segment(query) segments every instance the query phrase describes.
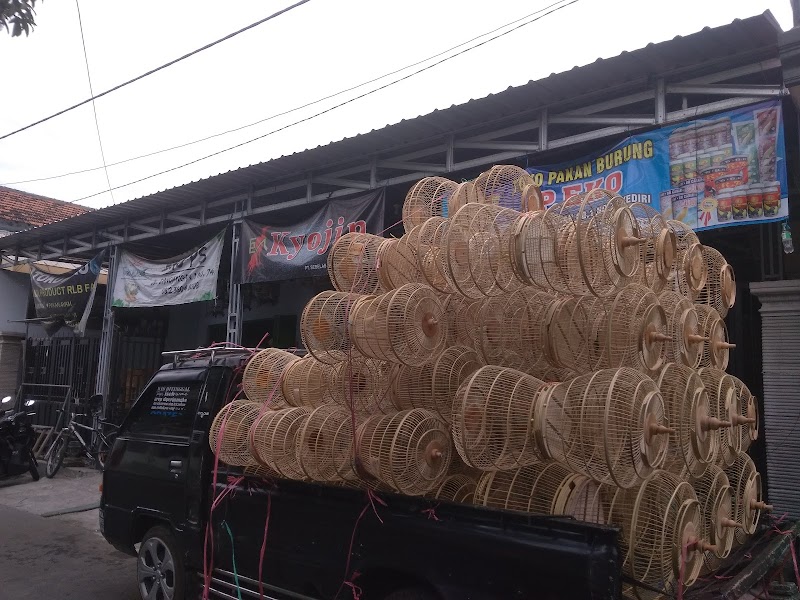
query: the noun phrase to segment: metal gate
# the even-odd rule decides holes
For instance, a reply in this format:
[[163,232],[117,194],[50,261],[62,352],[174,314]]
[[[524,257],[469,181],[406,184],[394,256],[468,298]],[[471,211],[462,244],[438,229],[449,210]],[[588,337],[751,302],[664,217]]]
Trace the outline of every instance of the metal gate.
[[145,385],[162,363],[161,353],[164,346],[164,339],[160,337],[133,337],[117,335],[114,340],[112,355],[112,366],[110,395],[108,404],[109,410],[107,418],[116,423],[120,423]]

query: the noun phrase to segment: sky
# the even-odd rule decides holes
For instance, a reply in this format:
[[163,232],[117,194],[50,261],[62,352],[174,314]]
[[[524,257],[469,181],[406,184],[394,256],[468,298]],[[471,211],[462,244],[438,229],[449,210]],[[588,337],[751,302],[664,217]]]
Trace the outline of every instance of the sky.
[[[314,105],[205,142],[107,168],[113,192],[109,192],[91,103],[0,142],[0,184],[94,208],[111,205],[248,165],[311,148],[506,89],[603,58],[770,10],[785,31],[792,26],[790,0],[673,0],[666,2],[619,0],[579,0],[517,30],[390,87],[252,143],[132,185],[127,184],[284,127],[410,73],[412,69]],[[378,2],[374,0],[313,0],[283,15],[96,101],[97,119],[107,164],[189,142],[264,119],[410,65],[552,5],[557,0],[406,0],[402,2]],[[201,0],[78,0],[93,90],[99,93],[293,4],[294,0],[222,2]],[[37,26],[27,39],[0,33],[0,136],[90,97],[76,0],[48,0],[37,3]],[[21,182],[99,167],[87,173],[41,181]]]

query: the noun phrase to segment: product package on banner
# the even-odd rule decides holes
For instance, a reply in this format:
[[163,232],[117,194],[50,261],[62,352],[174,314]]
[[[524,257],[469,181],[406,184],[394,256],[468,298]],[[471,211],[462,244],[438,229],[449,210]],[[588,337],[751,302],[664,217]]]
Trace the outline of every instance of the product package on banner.
[[272,217],[267,225],[247,220],[243,221],[239,257],[240,268],[237,283],[270,282],[298,278],[325,275],[328,252],[338,238],[347,232],[379,233],[383,230],[385,190],[381,189],[353,199],[335,200],[327,202],[313,214],[299,221],[289,221],[278,216]]
[[652,205],[668,219],[679,220],[698,230],[702,229],[779,220],[788,217],[788,193],[782,112],[780,101],[770,101],[630,137],[600,155],[558,165],[527,169],[541,187],[546,207],[578,193],[601,187],[620,194],[629,201]]
[[104,252],[94,257],[91,261],[76,269],[60,275],[51,274],[34,266],[31,269],[30,276],[36,315],[38,319],[43,319],[42,323],[49,336],[65,325],[69,326],[78,334],[82,334],[92,307],[96,291],[97,282],[101,269]]
[[113,286],[113,307],[146,307],[175,305],[216,299],[219,267],[224,241],[224,230],[208,242],[182,255],[164,260],[148,260],[126,251],[120,253]]

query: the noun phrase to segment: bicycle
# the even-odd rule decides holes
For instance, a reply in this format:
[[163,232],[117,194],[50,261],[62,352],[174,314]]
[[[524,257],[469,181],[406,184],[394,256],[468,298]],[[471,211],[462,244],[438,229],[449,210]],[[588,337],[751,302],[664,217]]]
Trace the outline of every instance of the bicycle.
[[[65,456],[71,439],[75,439],[82,447],[84,453],[93,463],[96,468],[103,470],[108,453],[113,445],[115,433],[118,428],[115,424],[98,417],[102,401],[102,396],[96,395],[89,399],[89,405],[92,415],[96,417],[100,427],[91,427],[75,421],[76,413],[74,409],[71,411],[69,421],[59,432],[56,438],[45,456],[46,461],[45,474],[47,478],[53,478],[62,465]],[[79,430],[91,433],[88,444],[84,439]],[[115,430],[108,435],[102,430],[106,426],[110,426]]]

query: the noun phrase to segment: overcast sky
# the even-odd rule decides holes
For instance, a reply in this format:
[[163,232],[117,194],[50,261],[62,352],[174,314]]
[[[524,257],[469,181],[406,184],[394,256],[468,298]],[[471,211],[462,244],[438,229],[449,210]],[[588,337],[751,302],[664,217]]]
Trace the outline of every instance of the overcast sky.
[[[315,0],[187,60],[99,100],[95,103],[107,162],[112,163],[258,121],[413,63],[553,4],[557,0],[490,0],[406,0],[400,3],[371,0]],[[216,157],[113,191],[117,203],[226,171],[334,141],[466,101],[640,47],[771,10],[784,29],[791,28],[790,0],[672,0],[665,2],[618,0],[581,0],[542,19],[421,74],[327,114]],[[79,0],[94,91],[98,93],[292,4],[294,0],[225,2],[200,0]],[[4,70],[0,88],[0,136],[90,96],[75,0],[48,0],[37,4],[37,27],[27,39],[0,34],[0,62]],[[91,104],[0,142],[0,184],[72,202],[109,188],[102,169],[70,177],[26,183],[17,182],[102,166]],[[120,186],[277,129],[394,79],[390,78],[288,115],[196,145],[108,168],[112,186]],[[112,204],[111,195],[107,192],[79,202],[95,208]]]

